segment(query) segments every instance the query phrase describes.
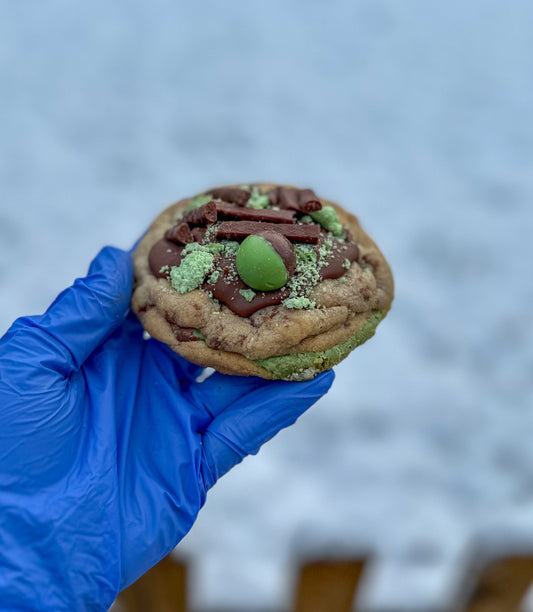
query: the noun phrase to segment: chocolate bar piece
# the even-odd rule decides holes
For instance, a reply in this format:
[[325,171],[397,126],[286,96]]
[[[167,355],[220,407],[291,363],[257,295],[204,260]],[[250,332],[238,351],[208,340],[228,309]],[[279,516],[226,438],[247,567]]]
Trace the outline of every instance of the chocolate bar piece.
[[231,202],[236,204],[239,206],[245,206],[250,198],[251,194],[250,192],[239,188],[227,187],[223,187],[221,188],[217,188],[209,192],[211,196],[215,199],[219,199],[227,202]]
[[320,225],[273,223],[258,221],[226,221],[219,224],[217,232],[217,238],[224,238],[236,240],[243,239],[249,235],[256,234],[267,231],[274,231],[280,233],[290,240],[296,242],[300,242],[317,244],[320,233]]
[[216,210],[219,218],[246,220],[250,220],[285,223],[294,223],[295,211],[288,210],[256,209],[242,207],[222,202],[216,202]]
[[312,189],[303,189],[298,192],[299,207],[302,212],[306,214],[319,210],[323,207],[321,203]]
[[309,189],[305,189],[301,190],[288,187],[277,187],[270,191],[268,195],[273,206],[278,206],[283,209],[297,211],[306,214],[322,209],[322,205],[313,190]]
[[213,200],[201,206],[186,213],[183,216],[181,220],[192,225],[205,225],[216,222],[217,218],[216,204]]
[[205,237],[205,236],[207,229],[206,227],[198,227],[198,226],[192,228],[191,232],[193,239],[194,242],[199,242],[197,243],[203,244]]
[[164,237],[169,240],[178,244],[187,244],[194,241],[189,225],[185,222],[180,222],[175,226],[167,230]]
[[283,209],[287,209],[291,210],[300,211],[299,201],[298,194],[299,190],[293,188],[285,187],[279,187],[278,198],[278,206]]

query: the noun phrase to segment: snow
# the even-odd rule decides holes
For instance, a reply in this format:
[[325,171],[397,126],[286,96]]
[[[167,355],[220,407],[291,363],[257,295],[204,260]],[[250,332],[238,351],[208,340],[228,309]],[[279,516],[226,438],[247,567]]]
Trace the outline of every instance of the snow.
[[312,554],[371,555],[373,567],[360,599],[366,609],[425,610],[443,606],[465,558],[479,545],[533,550],[530,521],[533,514],[533,286],[530,267],[533,260],[533,40],[530,34],[533,5],[525,0],[505,4],[494,0],[448,3],[381,0],[292,1],[175,3],[168,0],[72,4],[64,0],[3,2],[0,9],[0,134],[0,333],[19,315],[41,312],[59,291],[85,272],[92,256],[107,242],[129,248],[160,209],[177,199],[218,184],[266,180],[310,187],[355,212],[391,261],[398,289],[393,309],[372,340],[337,367],[334,389],[299,421],[217,483],[193,529],[175,552],[193,561],[195,609],[258,610],[287,607],[297,564]]

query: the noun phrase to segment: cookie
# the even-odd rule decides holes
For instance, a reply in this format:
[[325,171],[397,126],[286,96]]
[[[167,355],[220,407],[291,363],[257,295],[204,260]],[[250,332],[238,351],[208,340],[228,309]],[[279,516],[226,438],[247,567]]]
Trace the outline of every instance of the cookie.
[[312,190],[269,184],[218,187],[170,206],[157,217],[134,252],[135,282],[131,306],[149,334],[167,344],[176,352],[194,363],[233,375],[255,375],[266,379],[308,380],[337,364],[355,348],[370,338],[391,306],[394,290],[391,270],[380,250],[359,224],[357,218],[337,205],[317,196]]

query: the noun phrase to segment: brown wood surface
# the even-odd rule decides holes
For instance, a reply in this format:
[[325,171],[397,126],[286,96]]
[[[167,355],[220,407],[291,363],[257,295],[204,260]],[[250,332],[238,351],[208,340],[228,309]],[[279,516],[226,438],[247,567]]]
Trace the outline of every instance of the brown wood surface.
[[351,612],[353,608],[353,603],[358,583],[364,567],[364,560],[321,560],[307,563],[301,567],[296,588],[295,600],[292,608],[293,612]]
[[533,557],[525,556],[513,556],[492,561],[486,566],[476,581],[476,585],[463,612],[520,612],[520,605],[533,582]]
[[152,568],[128,588],[121,592],[117,600],[117,611],[122,612],[187,612],[187,569],[186,565],[173,559],[169,555]]

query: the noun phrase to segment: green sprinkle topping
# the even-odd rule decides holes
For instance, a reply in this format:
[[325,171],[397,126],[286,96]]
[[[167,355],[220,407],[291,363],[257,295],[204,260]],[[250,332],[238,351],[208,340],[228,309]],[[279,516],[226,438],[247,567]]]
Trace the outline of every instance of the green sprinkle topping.
[[223,245],[219,243],[211,243],[203,245],[195,242],[193,242],[186,245],[183,252],[187,254],[188,253],[199,251],[205,252],[213,254],[217,254],[221,253],[224,249]]
[[231,241],[227,240],[221,242],[224,248],[225,255],[228,256],[235,256],[240,247],[240,243],[236,241]]
[[207,203],[213,199],[211,195],[207,194],[201,194],[194,197],[190,202],[185,209],[185,213],[186,212],[193,210]]
[[257,294],[251,289],[246,289],[242,290],[242,288],[239,292],[243,297],[246,301],[251,302]]
[[295,297],[293,298],[288,298],[282,302],[287,308],[296,309],[300,309],[313,308],[317,307],[315,301],[311,301],[306,297]]
[[325,229],[332,232],[335,236],[339,237],[343,235],[343,229],[336,212],[334,208],[330,206],[323,206],[322,209],[310,213],[310,216]]
[[203,282],[205,277],[212,267],[214,256],[206,250],[194,250],[187,254],[181,262],[179,266],[172,266],[170,273],[170,278],[172,286],[180,293],[186,293],[199,287]]
[[252,187],[251,195],[246,205],[247,207],[255,209],[263,209],[269,206],[270,201],[267,195],[261,194],[257,187]]
[[159,273],[162,274],[163,274],[169,271],[170,269],[169,265],[164,265],[160,268]]
[[216,284],[220,276],[220,271],[218,270],[216,270],[212,272],[208,279],[209,283],[214,284],[212,285]]
[[351,266],[351,264],[350,260],[346,258],[343,263],[343,267],[348,270]]
[[313,222],[313,220],[311,216],[307,214],[303,216],[302,216],[300,220],[303,223],[308,224],[312,224]]

